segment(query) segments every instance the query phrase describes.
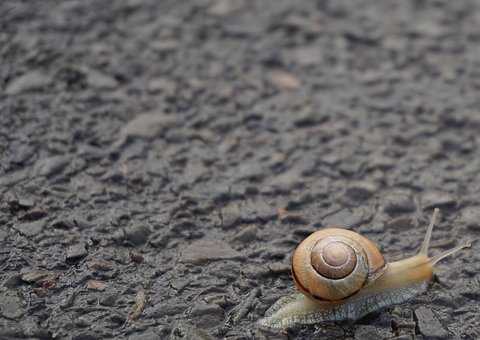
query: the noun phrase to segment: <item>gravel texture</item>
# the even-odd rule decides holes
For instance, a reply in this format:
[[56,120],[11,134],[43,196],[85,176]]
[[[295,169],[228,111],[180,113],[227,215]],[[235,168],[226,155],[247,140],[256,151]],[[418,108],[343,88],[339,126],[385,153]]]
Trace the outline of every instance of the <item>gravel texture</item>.
[[0,339],[230,339],[480,339],[480,244],[442,262],[427,292],[408,303],[377,312],[353,324],[338,323],[299,328],[280,333],[257,329],[255,323],[276,299],[294,290],[288,269],[292,250],[307,234],[326,224],[344,224],[377,242],[389,261],[413,254],[420,243],[433,207],[441,208],[441,220],[433,236],[434,253],[480,237],[480,3],[476,1],[383,1],[199,0],[191,1],[125,0],[107,1],[1,0],[0,13]]

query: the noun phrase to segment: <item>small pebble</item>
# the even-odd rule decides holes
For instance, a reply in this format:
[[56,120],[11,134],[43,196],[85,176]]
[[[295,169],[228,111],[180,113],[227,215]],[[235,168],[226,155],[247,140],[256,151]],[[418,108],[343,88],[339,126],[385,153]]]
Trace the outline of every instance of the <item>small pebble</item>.
[[40,234],[46,225],[46,221],[42,220],[37,221],[18,224],[14,228],[19,231],[22,234],[28,237],[31,237]]
[[16,319],[22,316],[24,311],[23,310],[22,301],[16,293],[12,291],[7,291],[0,294],[0,315],[8,319]]
[[108,271],[114,268],[114,264],[108,261],[103,260],[99,259],[93,259],[87,263],[87,267],[91,270],[96,271]]
[[22,283],[21,275],[19,274],[12,274],[14,275],[10,275],[3,283],[3,286],[9,288],[14,288],[20,286]]
[[163,53],[170,52],[174,51],[179,47],[180,43],[178,40],[170,39],[165,39],[167,40],[161,39],[163,40],[154,40],[150,42],[149,48],[154,51],[157,52]]
[[242,213],[240,205],[236,202],[232,202],[225,207],[221,210],[221,216],[222,226],[226,228],[231,228],[237,225],[241,220]]
[[116,302],[118,297],[117,294],[108,294],[104,296],[99,301],[101,305],[107,306],[111,307],[115,305]]
[[291,267],[289,263],[275,262],[268,264],[267,266],[271,272],[272,273],[277,275],[280,274],[289,274],[291,270]]
[[8,85],[5,91],[6,94],[10,95],[14,95],[19,94],[23,92],[33,91],[45,89],[50,83],[50,77],[43,73],[39,71],[31,71],[12,80]]
[[69,212],[68,216],[61,216],[56,219],[51,223],[52,227],[57,228],[69,230],[76,229],[74,228],[84,229],[88,228],[90,225],[89,223],[85,221],[83,217],[75,214],[76,213]]
[[431,309],[422,306],[415,310],[415,315],[420,333],[429,338],[440,339],[445,339],[449,338],[449,335],[437,318]]
[[321,123],[325,120],[325,116],[317,112],[310,109],[306,109],[303,111],[301,111],[297,113],[294,117],[293,124],[294,122],[295,127],[302,128],[310,128],[315,125],[319,125]]
[[163,78],[156,78],[149,81],[148,86],[148,91],[151,93],[162,93],[168,95],[174,95],[176,90],[177,90],[177,86],[176,83],[170,80]]
[[431,191],[423,194],[422,197],[422,201],[423,209],[429,209],[438,207],[439,208],[448,208],[457,206],[457,200],[454,196],[449,193],[440,191]]
[[226,243],[222,241],[218,240],[199,240],[186,247],[181,254],[180,261],[184,263],[203,264],[211,261],[220,260],[237,260],[245,258],[242,254],[232,248]]
[[255,264],[255,265],[244,264],[243,266],[242,264],[242,275],[249,279],[256,280],[263,279],[261,278],[271,276],[272,272],[268,266],[264,265],[259,265]]
[[297,169],[292,169],[294,170],[287,171],[276,176],[272,176],[269,180],[269,185],[273,187],[276,190],[283,192],[289,192],[301,183],[302,179],[301,175]]
[[266,221],[271,220],[277,216],[277,210],[265,201],[265,200],[260,199],[256,200],[246,200],[242,212],[242,221],[251,221],[249,222]]
[[87,289],[102,291],[105,290],[106,286],[106,283],[102,281],[96,280],[89,280],[87,283]]
[[27,212],[23,215],[21,217],[22,220],[35,221],[47,216],[47,212],[44,210],[40,208],[35,208]]
[[88,69],[84,71],[87,75],[87,80],[88,84],[92,86],[94,88],[108,90],[114,89],[118,87],[118,81],[114,78],[108,75],[101,72],[94,70]]
[[246,243],[250,242],[256,239],[258,230],[256,226],[254,225],[250,225],[245,227],[244,227],[234,236],[232,240],[235,241]]
[[22,274],[21,279],[26,282],[30,283],[37,282],[52,274],[50,272],[41,270],[33,270],[35,271],[30,271]]
[[145,312],[151,317],[156,318],[160,318],[166,316],[179,315],[185,311],[188,307],[188,305],[182,303],[178,303],[172,302],[174,303],[167,303],[153,306]]
[[27,316],[23,321],[22,319],[21,325],[23,329],[24,336],[26,336],[28,340],[29,339],[46,339],[51,338],[51,334],[47,329],[40,326],[40,323],[37,317],[38,316]]
[[389,157],[388,157],[381,155],[375,155],[370,158],[368,165],[369,170],[370,169],[379,169],[383,171],[389,170],[395,166],[395,160]]
[[47,158],[41,159],[36,163],[35,168],[35,173],[40,176],[44,176],[49,177],[57,174],[61,172],[67,166],[70,161],[70,158],[66,156],[55,156]]
[[173,128],[176,124],[178,120],[174,114],[166,114],[162,112],[154,112],[150,113],[146,113],[138,115],[132,120],[127,123],[120,132],[121,136],[126,137],[152,138],[154,137],[163,135],[168,129]]
[[130,226],[125,229],[125,240],[129,243],[135,246],[145,244],[147,241],[151,233],[151,229],[148,227],[142,224],[138,224],[136,225]]
[[243,1],[241,0],[217,0],[213,2],[213,3],[208,9],[207,13],[214,16],[218,16],[221,17],[229,15],[236,11],[240,9],[245,5]]
[[399,190],[390,193],[386,195],[382,198],[383,210],[390,215],[402,213],[409,213],[415,211],[416,207],[415,203],[412,196],[408,192]]
[[78,243],[68,247],[66,253],[66,259],[71,261],[72,260],[77,260],[81,258],[86,256],[88,253],[86,247],[84,243]]
[[132,251],[130,252],[129,253],[129,257],[131,261],[137,264],[139,264],[143,263],[144,259],[143,255],[139,253]]
[[377,189],[377,185],[375,183],[367,181],[358,181],[350,184],[345,192],[345,196],[355,201],[360,201],[365,200],[371,197],[375,193]]
[[80,316],[74,320],[76,326],[81,328],[85,328],[89,326],[91,322],[88,318],[89,317],[84,316]]
[[300,47],[292,51],[291,56],[294,62],[301,66],[314,66],[319,64],[323,57],[323,53],[321,49],[317,46],[313,45],[310,45],[306,47]]
[[294,75],[290,73],[283,71],[278,70],[276,71],[271,72],[270,76],[270,80],[272,83],[274,85],[280,89],[285,90],[294,90],[300,87],[301,84],[299,79]]
[[323,226],[341,225],[347,227],[347,228],[356,227],[371,220],[372,216],[372,212],[365,208],[359,208],[351,209],[345,208],[330,215],[326,217],[321,221]]
[[34,199],[24,198],[20,198],[18,201],[18,205],[23,208],[32,208],[35,204],[36,203],[32,200]]
[[397,231],[400,230],[404,230],[411,229],[417,227],[418,227],[418,222],[414,217],[408,216],[401,216],[388,220],[385,224],[385,225],[388,229]]

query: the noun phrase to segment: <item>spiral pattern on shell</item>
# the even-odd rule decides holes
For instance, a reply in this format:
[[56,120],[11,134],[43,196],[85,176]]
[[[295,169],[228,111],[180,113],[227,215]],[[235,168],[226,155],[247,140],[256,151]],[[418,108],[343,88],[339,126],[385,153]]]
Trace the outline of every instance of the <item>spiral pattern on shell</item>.
[[341,300],[354,294],[358,291],[385,267],[385,261],[377,247],[368,239],[354,232],[345,229],[335,228],[328,228],[316,232],[307,237],[295,250],[292,261],[292,273],[297,288],[306,295],[317,300]]

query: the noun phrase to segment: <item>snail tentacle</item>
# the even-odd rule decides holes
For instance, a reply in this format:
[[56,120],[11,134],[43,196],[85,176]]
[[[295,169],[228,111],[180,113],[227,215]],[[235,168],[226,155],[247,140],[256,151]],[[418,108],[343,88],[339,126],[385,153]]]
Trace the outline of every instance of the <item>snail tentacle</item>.
[[467,243],[460,245],[451,249],[449,249],[435,256],[430,258],[430,261],[432,265],[434,265],[443,259],[450,256],[463,249],[470,248],[471,246],[471,242],[467,242]]
[[[435,208],[430,220],[425,237],[420,250],[419,253],[420,254],[428,257],[428,252],[433,229],[439,212],[439,208]],[[443,259],[463,249],[471,247],[471,241],[459,246],[447,250],[435,256],[430,258],[430,264],[434,265]]]
[[439,213],[439,209],[435,208],[430,220],[425,236],[420,249],[419,254],[423,255],[428,256],[428,252],[430,244],[432,234],[434,225],[435,225],[436,220]]

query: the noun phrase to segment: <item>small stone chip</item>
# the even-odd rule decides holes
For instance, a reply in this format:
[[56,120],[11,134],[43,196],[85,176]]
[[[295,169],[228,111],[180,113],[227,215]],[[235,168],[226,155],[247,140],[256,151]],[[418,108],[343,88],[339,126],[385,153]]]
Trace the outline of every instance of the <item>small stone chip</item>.
[[68,247],[66,253],[66,259],[69,260],[76,260],[85,256],[88,254],[86,247],[84,243],[78,243]]
[[200,264],[212,261],[218,260],[239,259],[243,258],[243,255],[232,248],[226,243],[218,240],[201,240],[192,244],[184,249],[181,255],[181,262],[186,263]]
[[344,194],[349,198],[356,201],[362,201],[367,199],[371,197],[378,189],[376,184],[372,182],[366,181],[355,181],[349,185]]
[[270,80],[272,83],[274,85],[280,89],[285,90],[294,90],[300,87],[301,83],[299,79],[294,75],[284,71],[279,70],[271,72],[270,76]]
[[444,329],[442,325],[438,320],[431,309],[424,307],[420,307],[415,310],[415,316],[417,320],[419,331],[426,337],[431,338],[444,339],[449,338],[448,332]]
[[18,77],[14,79],[10,82],[4,92],[9,95],[16,95],[24,92],[35,91],[44,89],[48,86],[51,81],[49,76],[39,71],[32,71]]
[[146,243],[151,233],[151,229],[149,227],[142,224],[137,224],[128,227],[124,230],[125,232],[125,241],[135,246],[140,245]]
[[65,167],[69,164],[70,160],[69,156],[58,155],[60,156],[54,156],[47,158],[41,159],[36,163],[35,168],[35,173],[40,176],[44,176],[49,177],[58,174],[63,171]]
[[383,206],[384,211],[390,215],[401,213],[406,213],[415,211],[416,207],[413,198],[409,192],[397,190],[389,193],[383,198],[382,202],[384,207]]
[[174,114],[169,115],[162,112],[153,112],[149,113],[144,113],[137,116],[126,124],[121,131],[120,134],[125,137],[152,138],[158,136],[163,135],[164,132],[176,125],[178,119]]
[[436,208],[449,207],[454,207],[458,204],[457,198],[449,193],[441,191],[430,191],[423,194],[422,199],[423,208],[428,209],[438,207]]
[[355,227],[367,222],[371,220],[372,212],[366,208],[354,208],[352,209],[346,208],[338,211],[326,217],[322,220],[322,225],[326,226],[337,225],[342,225],[346,227]]
[[87,283],[87,287],[88,289],[101,291],[105,290],[106,286],[106,283],[102,281],[96,280],[89,280]]
[[243,228],[234,236],[232,240],[235,241],[246,243],[252,242],[256,239],[258,230],[256,226],[254,225],[250,225]]
[[22,273],[21,279],[26,282],[30,283],[37,282],[52,274],[50,272],[39,270],[33,270],[35,271],[30,271],[23,274]]
[[7,291],[0,295],[0,315],[8,319],[16,319],[22,316],[24,311],[23,310],[22,301],[18,295],[11,291]]
[[110,262],[105,260],[99,259],[93,259],[87,263],[87,267],[91,270],[96,271],[108,271],[114,268],[114,267],[113,263]]
[[4,282],[3,281],[3,286],[9,288],[14,288],[22,284],[21,274],[13,274],[6,278]]
[[119,84],[117,80],[113,77],[109,75],[99,71],[91,69],[85,69],[85,73],[87,74],[87,80],[89,84],[90,85],[95,88],[109,90],[117,88]]
[[42,231],[46,224],[46,221],[43,220],[39,220],[39,221],[23,223],[15,225],[15,229],[25,236],[30,237],[37,235],[42,232]]

